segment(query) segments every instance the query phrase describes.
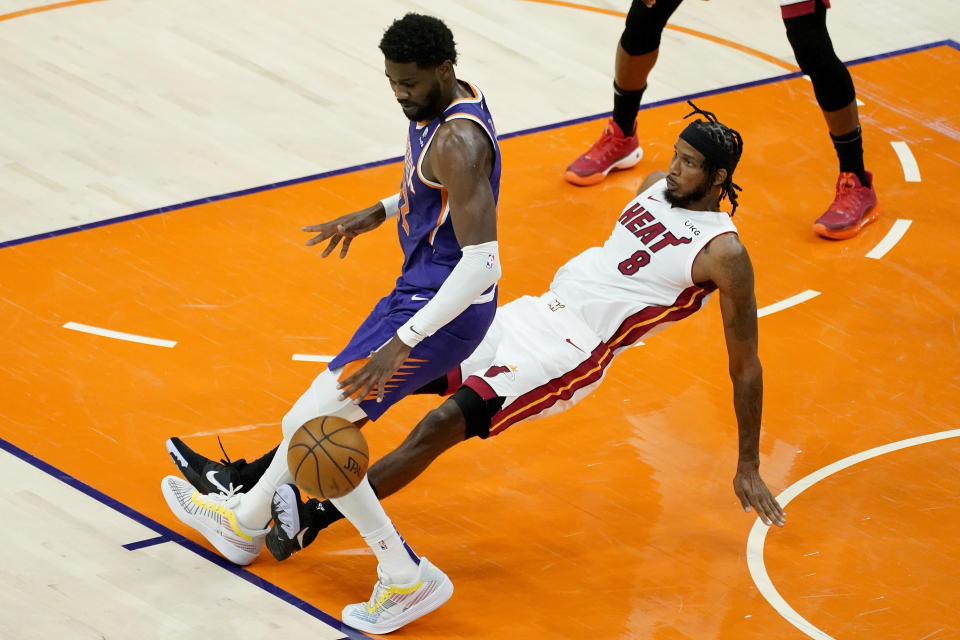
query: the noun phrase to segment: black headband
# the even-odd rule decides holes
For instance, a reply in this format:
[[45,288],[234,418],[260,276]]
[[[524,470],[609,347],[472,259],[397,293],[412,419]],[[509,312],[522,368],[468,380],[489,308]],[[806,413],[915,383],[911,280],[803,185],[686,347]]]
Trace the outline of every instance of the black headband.
[[[707,121],[699,119],[689,124],[682,132],[679,137],[703,154],[707,162],[714,167],[724,168],[731,176],[739,161],[741,152],[740,145],[731,150],[726,149],[710,135],[707,130],[708,124],[716,124],[723,127],[713,113],[699,108],[693,102],[688,100],[688,104],[695,110],[684,117],[686,118],[696,115],[702,115],[706,117]],[[739,142],[739,134],[730,130],[736,137]]]
[[719,143],[713,139],[701,125],[704,121],[698,120],[689,124],[681,133],[679,137],[705,156],[705,160],[713,166],[726,169],[728,174],[732,174],[738,163],[740,157],[736,150],[727,150]]

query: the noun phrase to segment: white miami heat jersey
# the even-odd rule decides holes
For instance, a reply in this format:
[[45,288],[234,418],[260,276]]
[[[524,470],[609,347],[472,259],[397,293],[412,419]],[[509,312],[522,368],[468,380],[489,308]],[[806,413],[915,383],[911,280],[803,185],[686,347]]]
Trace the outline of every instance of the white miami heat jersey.
[[712,283],[695,284],[692,279],[692,267],[695,259],[706,244],[719,235],[737,231],[728,214],[718,211],[694,211],[671,207],[664,197],[666,181],[660,180],[629,203],[624,208],[611,235],[603,246],[591,248],[572,259],[557,272],[550,288],[566,306],[576,311],[595,334],[613,350],[622,349],[699,310],[715,287]]

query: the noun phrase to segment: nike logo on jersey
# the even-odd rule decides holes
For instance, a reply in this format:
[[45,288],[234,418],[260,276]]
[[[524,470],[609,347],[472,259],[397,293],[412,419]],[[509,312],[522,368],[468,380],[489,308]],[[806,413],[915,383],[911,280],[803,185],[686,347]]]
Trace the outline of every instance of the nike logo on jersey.
[[662,201],[657,199],[652,196],[648,196],[648,199],[657,202],[662,203]]
[[411,296],[411,300],[414,301],[427,301],[431,299],[427,297],[419,295],[420,294],[415,294]]
[[584,353],[586,353],[586,352],[574,343],[573,343],[571,339],[567,338],[566,341],[568,343],[580,351]]

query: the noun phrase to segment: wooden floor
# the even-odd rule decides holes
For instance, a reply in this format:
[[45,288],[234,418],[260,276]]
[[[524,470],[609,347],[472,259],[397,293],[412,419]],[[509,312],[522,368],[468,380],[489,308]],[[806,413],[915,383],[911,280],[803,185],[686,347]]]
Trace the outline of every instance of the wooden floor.
[[[717,304],[618,358],[598,391],[569,412],[453,449],[385,507],[407,540],[450,575],[457,590],[448,605],[393,635],[437,639],[960,639],[960,510],[959,299],[960,193],[952,186],[960,172],[960,10],[953,2],[837,1],[829,16],[836,49],[850,65],[860,100],[867,159],[880,195],[881,219],[851,241],[827,242],[809,228],[831,199],[837,164],[807,79],[797,76],[774,1],[687,2],[677,13],[639,119],[645,156],[640,166],[586,190],[563,182],[562,169],[596,138],[610,102],[612,54],[627,2],[594,3],[594,11],[553,2],[362,2],[331,15],[325,3],[140,2],[101,0],[28,13],[29,3],[0,0],[0,95],[8,125],[0,151],[0,473],[0,638],[162,638],[199,632],[292,638],[364,637],[337,622],[342,605],[369,597],[376,562],[349,524],[331,526],[310,550],[282,564],[265,555],[246,570],[229,567],[166,509],[158,481],[173,470],[162,443],[175,435],[213,456],[220,436],[232,457],[255,457],[277,443],[280,417],[324,365],[299,358],[335,354],[396,276],[400,252],[389,229],[358,239],[346,261],[320,260],[299,228],[352,210],[394,191],[402,148],[405,123],[383,79],[376,39],[390,20],[413,8],[447,18],[462,51],[458,73],[486,90],[502,135],[504,170],[499,215],[504,272],[500,301],[542,292],[559,264],[606,237],[620,209],[646,173],[666,166],[690,95],[744,135],[745,151],[736,179],[744,188],[735,220],[756,267],[765,394],[761,473],[787,504],[788,526],[768,532],[740,509],[731,484],[736,461],[736,432]],[[387,452],[437,400],[410,397],[365,431],[374,457]],[[153,338],[147,345],[81,331],[87,326]]]

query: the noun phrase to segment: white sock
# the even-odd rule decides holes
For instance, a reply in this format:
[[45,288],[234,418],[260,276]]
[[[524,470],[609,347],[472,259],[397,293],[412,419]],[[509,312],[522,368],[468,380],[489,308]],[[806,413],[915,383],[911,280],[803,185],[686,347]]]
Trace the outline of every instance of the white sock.
[[349,493],[341,498],[331,499],[332,503],[354,526],[377,557],[384,580],[389,584],[408,584],[417,577],[419,558],[406,543],[386,514],[365,476],[361,483]]
[[289,471],[287,458],[290,439],[301,425],[320,416],[335,415],[354,422],[364,417],[363,411],[349,400],[338,400],[340,392],[336,387],[340,370],[333,372],[327,369],[317,376],[306,391],[300,396],[281,421],[283,439],[266,471],[253,487],[244,487],[245,491],[235,512],[237,519],[245,529],[265,529],[271,518],[270,507],[275,492],[281,485],[295,482]]
[[238,521],[244,528],[257,530],[265,528],[271,519],[271,503],[276,489],[285,484],[294,482],[289,472],[287,454],[289,439],[285,437],[265,472],[254,486],[249,488],[242,496],[239,504],[234,511]]

